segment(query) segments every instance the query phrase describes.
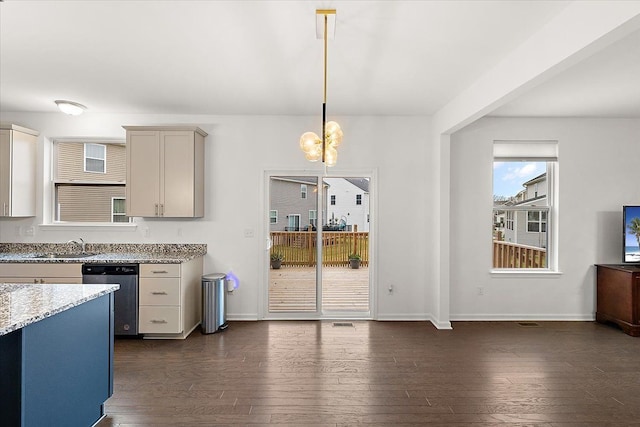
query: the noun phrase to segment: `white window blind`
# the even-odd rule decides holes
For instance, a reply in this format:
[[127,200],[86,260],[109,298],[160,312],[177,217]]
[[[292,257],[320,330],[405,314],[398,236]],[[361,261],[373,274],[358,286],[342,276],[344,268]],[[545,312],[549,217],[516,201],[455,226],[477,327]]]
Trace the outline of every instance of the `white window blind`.
[[495,140],[493,146],[494,161],[518,160],[521,161],[558,161],[558,142],[554,140]]

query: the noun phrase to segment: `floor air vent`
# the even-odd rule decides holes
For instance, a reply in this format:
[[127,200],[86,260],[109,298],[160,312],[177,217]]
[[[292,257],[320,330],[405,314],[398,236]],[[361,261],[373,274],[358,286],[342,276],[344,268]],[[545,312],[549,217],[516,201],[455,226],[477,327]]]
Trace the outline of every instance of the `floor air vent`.
[[534,322],[518,322],[518,325],[524,327],[539,327],[540,325],[538,323]]
[[353,327],[353,323],[349,322],[333,322],[333,326],[336,327]]

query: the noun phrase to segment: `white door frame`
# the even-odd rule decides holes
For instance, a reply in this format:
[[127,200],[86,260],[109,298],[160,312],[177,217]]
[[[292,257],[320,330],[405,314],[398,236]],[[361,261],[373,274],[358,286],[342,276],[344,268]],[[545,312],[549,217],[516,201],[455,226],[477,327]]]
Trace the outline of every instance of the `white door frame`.
[[[258,318],[262,320],[278,319],[287,320],[302,320],[343,319],[347,318],[360,319],[377,319],[377,295],[375,286],[377,274],[376,224],[377,198],[377,170],[361,170],[338,171],[330,174],[306,170],[264,170],[263,193],[264,197],[261,223],[263,228],[264,248],[262,263],[262,283],[258,298]],[[370,179],[369,194],[369,215],[370,219],[369,228],[369,303],[370,311],[366,313],[351,313],[347,312],[333,313],[322,313],[322,294],[321,290],[322,278],[322,263],[316,263],[316,300],[317,304],[315,312],[269,313],[268,308],[268,292],[270,263],[269,259],[270,239],[270,220],[269,216],[270,202],[270,196],[269,184],[272,176],[294,176],[315,177],[319,179],[321,186],[323,177],[350,178],[364,177]],[[319,238],[323,229],[320,225],[324,223],[323,196],[323,191],[317,191],[317,224],[316,228]],[[322,247],[317,245],[317,259],[321,259]]]

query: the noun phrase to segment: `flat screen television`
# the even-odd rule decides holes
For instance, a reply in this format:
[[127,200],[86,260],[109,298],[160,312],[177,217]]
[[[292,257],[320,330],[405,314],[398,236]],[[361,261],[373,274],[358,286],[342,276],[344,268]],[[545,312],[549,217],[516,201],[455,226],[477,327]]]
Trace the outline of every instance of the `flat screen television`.
[[626,263],[636,263],[640,264],[640,206],[623,206],[623,261]]

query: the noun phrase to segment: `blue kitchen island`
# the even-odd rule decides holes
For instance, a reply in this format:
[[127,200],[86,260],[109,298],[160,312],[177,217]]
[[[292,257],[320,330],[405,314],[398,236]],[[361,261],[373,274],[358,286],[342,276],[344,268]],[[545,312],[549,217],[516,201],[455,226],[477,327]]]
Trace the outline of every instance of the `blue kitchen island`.
[[87,427],[97,423],[104,415],[103,404],[113,394],[113,292],[118,289],[118,285],[38,284],[0,284],[0,426],[44,426]]

